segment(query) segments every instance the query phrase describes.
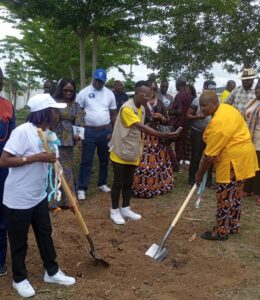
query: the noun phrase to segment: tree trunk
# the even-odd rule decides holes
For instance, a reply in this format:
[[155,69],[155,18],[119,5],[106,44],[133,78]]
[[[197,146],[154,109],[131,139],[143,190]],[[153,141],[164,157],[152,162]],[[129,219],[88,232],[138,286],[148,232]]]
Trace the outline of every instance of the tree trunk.
[[75,73],[73,67],[69,66],[70,75],[71,79],[73,79],[74,81],[75,77]]
[[12,104],[13,104],[13,100],[12,89],[12,82],[10,78],[9,83],[9,98]]
[[131,62],[130,67],[130,71],[129,76],[132,80],[133,78],[133,72],[132,71],[133,65]]
[[29,85],[26,90],[26,102],[27,104],[30,97],[31,93],[31,89]]
[[248,58],[246,57],[244,57],[243,60],[244,68],[249,68],[253,66],[250,66],[250,63]]
[[78,33],[79,40],[80,44],[80,85],[81,89],[85,87],[86,74],[85,73],[85,49],[86,33],[84,32],[80,32],[82,33]]
[[93,75],[97,67],[97,35],[96,31],[93,31],[93,38],[92,53],[92,78],[93,76]]
[[16,90],[13,94],[13,98],[14,96],[13,100],[14,98],[13,103],[14,108],[16,111],[17,101],[17,93]]

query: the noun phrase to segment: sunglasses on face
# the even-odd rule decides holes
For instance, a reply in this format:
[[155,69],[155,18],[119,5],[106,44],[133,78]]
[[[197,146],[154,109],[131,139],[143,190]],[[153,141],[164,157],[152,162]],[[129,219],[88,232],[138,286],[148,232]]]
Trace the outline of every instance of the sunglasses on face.
[[66,93],[74,93],[75,90],[73,89],[63,89],[63,92]]
[[155,87],[151,87],[152,92],[153,91],[157,91],[157,88]]
[[139,93],[140,97],[141,95],[145,100],[149,100],[154,96],[150,93],[144,94],[145,93]]

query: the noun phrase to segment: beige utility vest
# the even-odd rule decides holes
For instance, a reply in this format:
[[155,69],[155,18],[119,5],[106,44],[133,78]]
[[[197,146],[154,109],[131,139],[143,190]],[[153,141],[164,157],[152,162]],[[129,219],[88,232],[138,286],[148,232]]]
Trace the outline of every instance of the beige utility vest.
[[[121,112],[124,107],[128,107],[133,109],[136,115],[138,115],[138,110],[132,98],[123,104],[117,116],[113,131],[112,137],[108,145],[109,147],[109,151],[113,151],[119,157],[124,160],[131,161],[135,161],[142,155],[143,145],[142,138],[142,134],[140,130],[133,126],[131,127],[125,127],[122,122],[121,117]],[[142,115],[141,123],[144,124],[145,114],[145,109],[141,105]]]

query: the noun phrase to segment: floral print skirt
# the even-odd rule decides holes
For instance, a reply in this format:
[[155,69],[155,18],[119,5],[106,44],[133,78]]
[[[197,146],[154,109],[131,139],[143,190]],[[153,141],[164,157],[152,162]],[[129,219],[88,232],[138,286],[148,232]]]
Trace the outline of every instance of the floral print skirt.
[[174,185],[173,174],[171,166],[171,163],[166,147],[160,143],[158,137],[147,135],[146,133],[144,141],[144,147],[143,154],[141,158],[139,166],[136,169],[134,175],[134,181],[132,189],[134,197],[145,198],[150,198],[167,193],[172,189]]

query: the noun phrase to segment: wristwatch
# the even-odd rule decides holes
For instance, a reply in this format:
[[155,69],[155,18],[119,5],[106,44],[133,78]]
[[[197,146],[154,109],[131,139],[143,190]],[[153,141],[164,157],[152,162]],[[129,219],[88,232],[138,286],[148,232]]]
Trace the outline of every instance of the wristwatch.
[[22,162],[25,163],[27,162],[27,157],[22,157]]

